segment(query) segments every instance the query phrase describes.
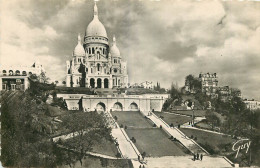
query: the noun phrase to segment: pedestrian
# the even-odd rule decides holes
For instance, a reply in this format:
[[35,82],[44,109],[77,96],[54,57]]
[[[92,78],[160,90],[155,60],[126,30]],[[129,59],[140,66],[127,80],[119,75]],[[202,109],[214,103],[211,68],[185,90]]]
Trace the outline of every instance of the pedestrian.
[[196,155],[194,153],[193,157],[194,155],[194,160],[193,158],[194,162],[196,159]]
[[201,162],[203,158],[203,154],[201,154],[200,156]]
[[199,160],[199,154],[197,152],[197,155],[196,159]]

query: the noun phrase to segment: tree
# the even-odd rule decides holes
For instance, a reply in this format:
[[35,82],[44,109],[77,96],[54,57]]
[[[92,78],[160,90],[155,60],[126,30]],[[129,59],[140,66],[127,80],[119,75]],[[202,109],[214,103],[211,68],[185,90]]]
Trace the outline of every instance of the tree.
[[216,126],[220,126],[220,121],[218,117],[211,111],[207,110],[206,115],[207,116],[205,116],[207,121],[212,127],[213,130]]
[[56,85],[60,82],[56,80],[55,83]]
[[66,85],[66,81],[62,81],[62,84],[65,85]]
[[75,113],[71,115],[67,115],[62,119],[63,121],[63,127],[73,133],[73,138],[68,140],[63,144],[70,149],[74,149],[76,152],[76,157],[80,162],[82,165],[82,160],[86,153],[87,152],[92,150],[92,147],[94,143],[99,142],[103,137],[107,140],[112,140],[110,135],[111,131],[111,128],[108,128],[108,124],[103,114],[99,114],[95,112],[83,113],[85,112],[78,112],[80,113]]

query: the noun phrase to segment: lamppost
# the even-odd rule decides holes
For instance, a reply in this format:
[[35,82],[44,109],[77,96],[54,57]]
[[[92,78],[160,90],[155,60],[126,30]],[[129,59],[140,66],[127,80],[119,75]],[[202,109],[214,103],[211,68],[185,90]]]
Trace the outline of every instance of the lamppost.
[[192,116],[192,126],[194,126],[194,107],[193,109],[194,105],[194,102],[190,102],[188,103],[188,107],[190,107],[191,108],[193,113]]

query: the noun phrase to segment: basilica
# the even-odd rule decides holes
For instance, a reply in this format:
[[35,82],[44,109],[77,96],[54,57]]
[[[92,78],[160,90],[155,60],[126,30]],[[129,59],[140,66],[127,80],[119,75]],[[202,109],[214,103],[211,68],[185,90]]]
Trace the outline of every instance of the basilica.
[[114,35],[112,45],[109,41],[104,25],[100,21],[98,17],[98,8],[95,2],[94,9],[94,15],[93,19],[86,28],[83,45],[82,44],[80,35],[78,35],[78,43],[73,51],[71,60],[66,61],[67,65],[67,69],[66,82],[67,87],[77,87],[100,88],[124,88],[128,87],[128,82],[127,63],[122,57],[118,48],[116,44],[116,39]]

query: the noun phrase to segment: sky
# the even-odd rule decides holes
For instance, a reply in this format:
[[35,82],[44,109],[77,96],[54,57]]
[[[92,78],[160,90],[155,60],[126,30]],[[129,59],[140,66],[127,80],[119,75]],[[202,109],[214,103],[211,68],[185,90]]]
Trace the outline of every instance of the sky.
[[[241,89],[244,98],[254,98],[260,100],[260,21],[260,2],[248,1],[198,1],[164,0],[158,1],[142,0],[99,0],[97,3],[100,21],[104,24],[110,41],[115,34],[117,40],[117,44],[122,56],[128,61],[129,83],[148,81],[159,82],[162,87],[169,88],[172,82],[177,83],[180,87],[184,85],[185,76],[192,74],[196,77],[201,73],[217,73],[219,80],[219,86],[229,86]],[[0,65],[32,65],[34,61],[38,61],[43,65],[52,81],[64,81],[66,74],[66,60],[69,60],[74,49],[77,44],[77,36],[79,32],[83,38],[86,29],[93,17],[94,0],[10,0],[1,2],[0,7]]]

